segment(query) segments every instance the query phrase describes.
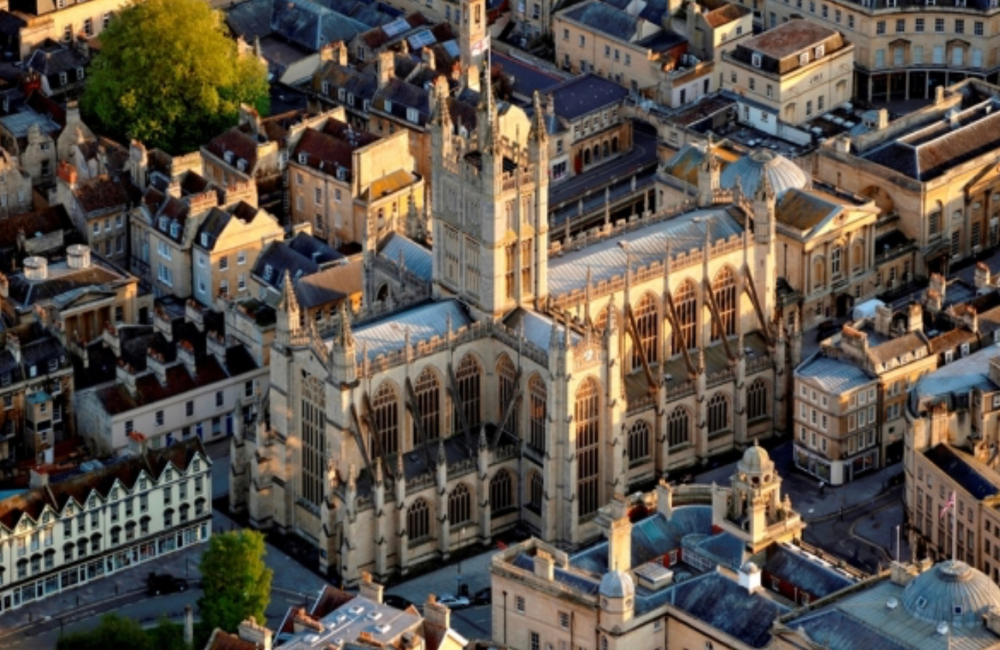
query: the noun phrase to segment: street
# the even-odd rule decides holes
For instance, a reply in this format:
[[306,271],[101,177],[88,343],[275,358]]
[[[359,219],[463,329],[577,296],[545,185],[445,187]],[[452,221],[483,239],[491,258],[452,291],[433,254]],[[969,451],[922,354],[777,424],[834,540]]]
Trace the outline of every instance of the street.
[[[201,594],[196,568],[205,545],[199,545],[162,557],[0,616],[0,650],[38,650],[54,648],[60,633],[95,629],[102,615],[113,611],[152,627],[162,615],[180,621],[186,604],[194,606]],[[791,442],[784,442],[769,452],[783,478],[782,487],[808,525],[803,540],[868,572],[875,572],[895,557],[896,526],[902,523],[902,485],[891,485],[893,477],[901,471],[899,464],[867,475],[842,487],[820,489],[815,479],[791,469]],[[464,582],[472,594],[490,585],[489,564],[495,549],[491,549],[390,586],[385,593],[402,596],[420,607],[429,594],[454,594]],[[272,630],[279,625],[289,606],[308,606],[327,581],[268,542],[265,561],[274,571],[271,602],[266,613]],[[452,626],[466,638],[488,639],[491,634],[491,607],[484,604],[452,612]],[[148,571],[165,572],[191,579],[189,591],[155,598],[147,597],[142,585]],[[228,440],[208,448],[213,461],[212,492],[216,497],[228,491]],[[694,482],[727,485],[735,469],[735,462],[695,473]],[[213,529],[219,533],[239,525],[218,510],[213,515]],[[900,558],[910,560],[904,534]]]

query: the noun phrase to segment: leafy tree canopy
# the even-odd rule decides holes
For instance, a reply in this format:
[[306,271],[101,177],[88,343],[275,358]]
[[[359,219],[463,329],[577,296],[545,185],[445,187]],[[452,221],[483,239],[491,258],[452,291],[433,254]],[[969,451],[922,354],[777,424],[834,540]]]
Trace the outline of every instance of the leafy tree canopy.
[[263,534],[252,530],[240,530],[214,535],[200,561],[203,594],[198,603],[203,629],[208,630],[218,628],[234,634],[240,623],[251,615],[261,622],[266,620],[265,613],[269,603],[273,571],[264,563],[265,547]]
[[56,650],[108,650],[112,648],[116,650],[190,650],[183,640],[183,627],[162,618],[159,625],[147,632],[134,620],[113,613],[103,616],[97,628],[91,631],[67,634],[58,640]]
[[162,148],[172,153],[192,151],[236,122],[240,103],[250,104],[263,114],[267,108],[268,87],[265,66],[251,54],[238,55],[236,43],[224,34],[221,16],[203,0],[132,0],[101,34],[101,51],[91,66],[82,104],[89,118],[97,120],[106,132],[122,139],[137,139],[152,147]]

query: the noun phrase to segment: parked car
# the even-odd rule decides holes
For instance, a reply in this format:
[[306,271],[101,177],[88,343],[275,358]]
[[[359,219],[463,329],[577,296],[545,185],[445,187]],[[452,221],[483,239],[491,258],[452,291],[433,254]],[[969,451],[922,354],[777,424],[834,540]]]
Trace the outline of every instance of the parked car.
[[491,587],[487,587],[475,592],[472,598],[472,603],[475,605],[483,605],[490,604],[492,600],[492,591]]
[[386,594],[383,599],[384,604],[400,610],[404,610],[414,604],[411,601],[401,596],[390,594]]
[[438,597],[437,602],[448,607],[453,610],[463,609],[469,607],[471,603],[467,597],[461,596],[456,596],[448,594]]
[[184,591],[188,588],[188,580],[175,577],[169,574],[160,574],[150,573],[147,578],[147,591],[149,595],[154,596]]

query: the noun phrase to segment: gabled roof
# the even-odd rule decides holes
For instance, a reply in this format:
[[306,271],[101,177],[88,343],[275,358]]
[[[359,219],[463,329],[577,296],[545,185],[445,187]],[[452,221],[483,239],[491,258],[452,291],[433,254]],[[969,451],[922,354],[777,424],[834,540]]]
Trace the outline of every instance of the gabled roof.
[[685,581],[672,588],[672,605],[716,629],[754,648],[762,648],[768,645],[771,639],[770,629],[775,619],[787,609],[759,593],[748,594],[746,588],[717,572],[711,572]]
[[[252,176],[258,160],[258,143],[256,138],[251,134],[245,132],[237,127],[233,127],[222,134],[212,139],[205,147],[212,154],[236,168],[239,160],[246,161],[244,172]],[[231,153],[231,160],[226,160],[226,152]]]
[[59,512],[72,500],[82,506],[94,491],[101,499],[106,499],[112,488],[117,482],[130,491],[143,471],[154,481],[158,480],[164,468],[169,464],[184,472],[197,456],[211,463],[199,437],[193,437],[165,448],[148,450],[143,455],[130,457],[122,461],[95,471],[74,475],[62,481],[50,481],[48,486],[32,489],[13,497],[0,501],[0,524],[12,530],[24,515],[37,521],[46,505]]
[[573,20],[589,28],[615,38],[631,42],[638,34],[640,21],[638,17],[629,15],[625,11],[596,0],[585,4],[575,6],[562,12],[562,16]]
[[48,40],[32,52],[27,62],[26,67],[46,77],[63,73],[72,73],[75,81],[75,71],[86,66],[88,62],[86,57],[77,50],[51,40]]

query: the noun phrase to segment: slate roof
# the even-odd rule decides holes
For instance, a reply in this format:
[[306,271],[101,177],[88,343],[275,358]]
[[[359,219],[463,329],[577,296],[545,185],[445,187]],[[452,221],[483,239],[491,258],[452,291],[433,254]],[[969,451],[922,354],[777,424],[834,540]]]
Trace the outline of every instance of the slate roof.
[[[711,506],[687,506],[675,508],[672,518],[668,520],[663,515],[655,514],[634,524],[632,528],[631,540],[632,566],[638,566],[680,548],[682,538],[692,533],[709,534],[712,530]],[[608,541],[603,541],[570,557],[570,564],[579,569],[599,576],[609,570],[608,555]]]
[[808,614],[802,618],[795,620],[795,629],[802,628],[810,638],[822,642],[824,648],[831,650],[858,650],[876,647],[880,650],[912,650],[910,646],[900,644],[884,636],[877,630],[847,615],[841,610],[831,609]]
[[562,16],[573,20],[591,29],[621,40],[630,41],[637,35],[640,19],[612,6],[599,1],[575,6],[563,12]]
[[766,561],[761,568],[763,572],[779,578],[785,582],[796,586],[798,590],[806,592],[813,599],[825,597],[854,584],[853,580],[806,557],[782,544],[776,544],[768,548]]
[[626,263],[626,252],[619,246],[619,242],[626,242],[629,246],[631,262],[634,268],[663,262],[669,240],[672,259],[704,246],[706,228],[710,229],[712,242],[736,236],[743,237],[743,226],[725,209],[714,208],[697,210],[608,239],[550,260],[548,282],[549,293],[554,296],[584,288],[588,266],[592,274],[592,280],[595,284],[623,274]]
[[972,457],[952,447],[946,443],[941,443],[924,452],[925,457],[952,479],[975,499],[982,500],[987,497],[996,495],[1000,490],[1000,476],[996,471],[977,461]]
[[43,134],[53,135],[59,132],[62,127],[48,115],[39,114],[29,107],[25,107],[20,111],[0,118],[0,124],[16,138],[20,140],[26,136],[31,126],[37,124]]
[[551,88],[561,83],[562,79],[559,77],[523,62],[515,59],[497,51],[492,51],[491,56],[491,63],[494,68],[500,68],[501,72],[509,76],[513,82],[513,92],[530,98],[534,91],[543,91]]
[[[506,317],[504,324],[513,331],[521,331],[527,340],[544,350],[548,349],[551,338],[551,331],[555,322],[549,317],[536,311],[517,308]],[[583,337],[571,328],[571,341],[574,345]],[[558,342],[562,341],[565,330],[561,326],[557,326]]]
[[918,405],[925,401],[930,402],[943,401],[952,404],[956,395],[967,395],[975,388],[986,390],[996,390],[996,386],[989,378],[990,360],[1000,354],[1000,346],[990,345],[962,358],[945,365],[921,377],[910,392],[910,397]]
[[866,372],[854,364],[820,355],[806,362],[795,371],[796,375],[817,384],[825,391],[833,395],[842,394],[874,381]]
[[75,71],[86,66],[88,62],[86,57],[77,50],[47,39],[43,45],[34,50],[29,57],[26,67],[46,77],[63,73],[72,73],[69,78],[74,81],[76,80]]
[[169,462],[181,471],[185,470],[197,454],[210,463],[208,456],[199,438],[193,438],[161,449],[151,450],[140,456],[135,456],[98,470],[72,476],[62,481],[55,481],[50,477],[49,486],[32,489],[0,502],[0,524],[11,530],[25,514],[35,520],[39,519],[46,504],[60,513],[72,498],[79,504],[84,504],[94,490],[103,498],[107,497],[116,480],[120,481],[127,490],[131,490],[143,469],[155,482]]
[[[453,332],[472,324],[472,320],[458,301],[452,300],[444,300],[425,304],[379,318],[371,323],[358,325],[353,332],[359,361],[366,349],[369,360],[375,359],[378,355],[391,353],[402,349],[408,333],[411,345],[447,335],[450,326]],[[332,344],[332,339],[327,342]]]
[[861,154],[863,158],[899,172],[916,180],[925,182],[942,175],[955,166],[995,150],[1000,144],[1000,99],[991,98],[960,112],[921,125],[912,131]]
[[111,284],[129,278],[102,262],[96,255],[92,254],[90,267],[78,269],[68,267],[65,262],[48,264],[47,278],[42,280],[29,280],[25,278],[23,271],[8,275],[9,289],[9,299],[20,309],[60,297],[75,291],[97,289],[100,285]]
[[832,201],[817,193],[790,188],[778,202],[775,212],[777,218],[780,223],[800,231],[804,231],[807,236],[818,226],[835,217],[843,211],[843,205]]
[[[430,91],[421,86],[418,86],[397,78],[392,78],[385,86],[377,91],[372,103],[373,107],[390,114],[402,121],[408,121],[408,109],[415,109],[418,113],[418,125],[425,126],[431,117]],[[389,109],[386,109],[386,101],[390,102]]]
[[361,293],[363,289],[363,263],[359,258],[343,264],[338,264],[302,277],[293,284],[297,299],[302,308],[309,309],[337,302]]
[[870,346],[868,351],[869,357],[874,363],[886,363],[907,353],[912,353],[922,348],[926,348],[927,344],[921,332],[908,332],[900,336],[876,345]]
[[392,233],[385,239],[380,248],[379,254],[394,262],[398,262],[401,255],[406,269],[414,273],[427,282],[432,281],[432,266],[433,260],[431,251],[423,246],[398,233]]
[[591,73],[568,80],[547,91],[554,101],[554,112],[558,116],[571,121],[604,108],[620,104],[628,95],[628,90],[619,84]]
[[300,231],[290,240],[285,243],[295,252],[308,258],[317,264],[321,265],[341,259],[343,259],[343,255],[320,239]]
[[672,605],[703,622],[754,648],[763,648],[771,642],[770,630],[775,618],[785,612],[786,608],[769,599],[760,593],[750,594],[736,582],[716,572],[711,572],[682,582],[670,590]]

